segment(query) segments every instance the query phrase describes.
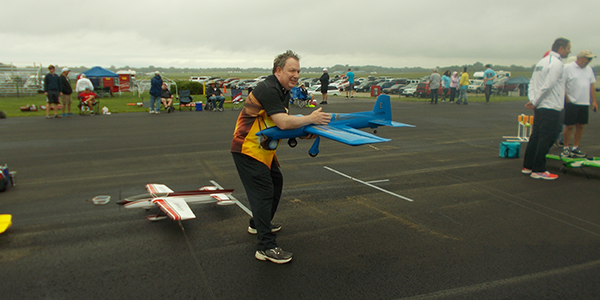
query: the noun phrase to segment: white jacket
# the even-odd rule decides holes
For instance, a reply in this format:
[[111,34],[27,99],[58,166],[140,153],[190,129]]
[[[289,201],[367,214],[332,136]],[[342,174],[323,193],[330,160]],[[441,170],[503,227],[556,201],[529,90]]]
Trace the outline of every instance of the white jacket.
[[529,86],[529,90],[528,95],[531,103],[537,108],[545,108],[560,111],[564,109],[565,95],[565,90],[566,78],[563,71],[563,64],[560,56],[557,52],[551,51],[550,54],[540,60],[535,66]]
[[86,87],[89,87],[91,91],[94,91],[94,88],[92,82],[87,78],[81,78],[77,81],[76,86],[76,92],[79,93],[84,91]]

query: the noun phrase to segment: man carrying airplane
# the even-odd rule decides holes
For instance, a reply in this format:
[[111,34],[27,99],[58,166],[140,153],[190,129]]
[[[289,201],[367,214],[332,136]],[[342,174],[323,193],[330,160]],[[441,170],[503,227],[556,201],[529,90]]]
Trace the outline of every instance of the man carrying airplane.
[[273,224],[272,220],[276,212],[281,196],[283,184],[283,179],[276,156],[276,147],[272,148],[269,138],[255,135],[258,131],[275,126],[283,130],[296,129],[310,124],[327,125],[332,117],[327,113],[322,112],[320,108],[305,116],[288,115],[288,107],[290,99],[290,91],[298,82],[300,70],[299,57],[293,51],[289,50],[275,58],[271,75],[256,86],[248,96],[237,120],[232,142],[231,151],[238,173],[246,191],[253,215],[247,231],[252,234],[257,234],[258,243],[255,258],[263,261],[267,260],[280,264],[290,262],[293,254],[282,250],[276,242],[276,232],[281,229],[281,225]]
[[561,58],[566,58],[570,52],[571,45],[569,40],[564,38],[557,38],[553,44],[551,53],[539,61],[534,68],[529,87],[528,96],[530,100],[525,106],[534,110],[534,122],[532,132],[525,152],[522,173],[527,174],[536,179],[555,180],[559,176],[551,173],[546,170],[546,157],[550,148],[556,139],[561,129],[560,114],[564,107],[565,93],[565,85],[566,79],[563,72],[563,64]]
[[[563,133],[564,146],[562,155],[568,157],[586,157],[586,154],[581,151],[579,147],[584,127],[588,123],[589,115],[589,108],[591,104],[594,113],[598,110],[598,106],[595,95],[595,88],[594,84],[596,81],[594,73],[592,69],[588,64],[595,56],[588,50],[583,50],[579,52],[576,61],[564,66],[564,74],[566,77],[566,92],[565,115],[564,123],[565,127]],[[575,128],[573,147],[569,149],[569,144],[574,126]]]

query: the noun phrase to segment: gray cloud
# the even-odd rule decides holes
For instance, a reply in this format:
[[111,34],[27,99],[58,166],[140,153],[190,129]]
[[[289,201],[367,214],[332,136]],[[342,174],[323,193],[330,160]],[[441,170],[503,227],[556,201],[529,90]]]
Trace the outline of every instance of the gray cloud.
[[91,65],[186,67],[270,67],[274,55],[291,48],[302,56],[301,66],[364,65],[377,65],[393,67],[417,66],[428,67],[468,64],[478,62],[507,65],[533,65],[550,46],[556,37],[564,36],[572,40],[573,55],[583,49],[600,52],[598,37],[600,2],[576,0],[559,5],[543,0],[520,1],[431,1],[377,0],[365,2],[331,1],[307,1],[285,3],[269,0],[211,2],[175,0],[157,3],[138,0],[93,2],[64,0],[49,2],[23,0],[0,4],[3,14],[0,24],[4,30],[0,34],[3,45],[0,49],[1,62],[23,64],[38,63],[74,66]]

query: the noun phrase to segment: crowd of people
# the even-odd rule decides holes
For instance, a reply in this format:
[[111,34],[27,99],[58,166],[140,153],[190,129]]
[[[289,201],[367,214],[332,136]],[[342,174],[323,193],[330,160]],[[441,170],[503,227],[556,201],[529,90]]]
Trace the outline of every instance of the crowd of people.
[[[45,75],[43,90],[46,97],[46,118],[49,119],[74,116],[71,110],[72,106],[72,97],[73,91],[69,77],[70,69],[66,68],[62,68],[60,76],[56,74],[55,68],[52,64],[48,66],[49,73]],[[79,106],[82,111],[86,106],[92,116],[94,113],[93,106],[96,102],[98,95],[93,93],[94,87],[90,80],[86,78],[85,74],[81,74],[75,86],[75,91],[80,102]],[[62,105],[62,114],[58,113],[59,105]],[[50,109],[55,113],[50,116]]]

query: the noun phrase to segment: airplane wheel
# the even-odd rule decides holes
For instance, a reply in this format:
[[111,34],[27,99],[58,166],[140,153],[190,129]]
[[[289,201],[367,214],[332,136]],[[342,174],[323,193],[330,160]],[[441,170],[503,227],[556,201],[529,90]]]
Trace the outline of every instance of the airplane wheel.
[[317,153],[309,153],[309,156],[314,158],[315,157],[319,154]]
[[374,134],[377,134],[377,130],[374,130]]
[[288,140],[288,145],[293,148],[297,146],[297,140],[295,138],[291,138],[289,139]]

